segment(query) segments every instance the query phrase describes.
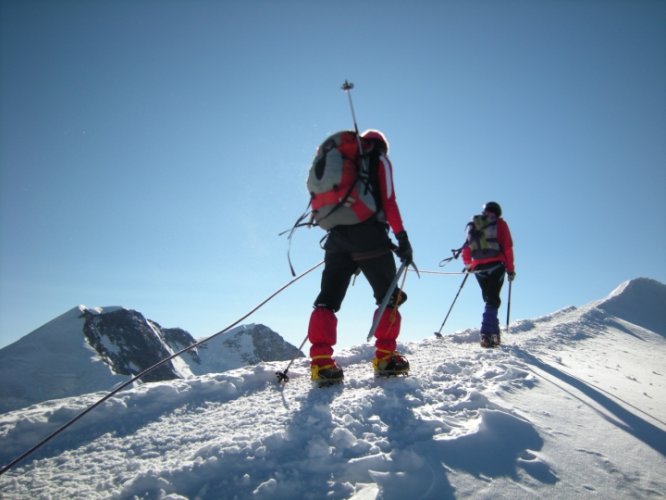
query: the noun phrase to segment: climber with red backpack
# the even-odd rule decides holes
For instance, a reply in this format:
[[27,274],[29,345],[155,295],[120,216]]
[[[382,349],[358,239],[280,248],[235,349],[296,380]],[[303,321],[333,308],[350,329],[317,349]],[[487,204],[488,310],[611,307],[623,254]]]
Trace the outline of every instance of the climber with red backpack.
[[[337,338],[337,317],[352,277],[361,272],[369,282],[378,305],[388,296],[396,275],[396,266],[393,255],[393,250],[404,264],[412,264],[412,248],[403,225],[394,190],[392,165],[388,157],[389,144],[384,135],[376,130],[368,130],[361,134],[354,131],[343,131],[332,135],[318,148],[309,175],[307,185],[311,195],[312,223],[328,231],[324,245],[325,255],[320,291],[314,303],[308,326],[308,338],[310,342],[311,380],[323,383],[340,382],[343,378],[343,370],[334,362],[333,353]],[[397,307],[406,300],[406,294],[396,287],[387,306],[382,312],[379,307],[374,314],[380,313],[375,332],[375,355],[373,362],[375,373],[381,376],[406,374],[410,364],[396,349],[396,340],[399,334],[401,317]],[[397,247],[392,243],[388,233],[390,227],[398,242]]]
[[502,217],[502,209],[497,202],[492,201],[484,204],[482,214],[475,215],[467,226],[467,238],[465,244],[461,249],[466,271],[473,272],[480,286],[485,306],[480,331],[480,346],[486,348],[499,346],[501,341],[498,311],[501,303],[500,294],[506,273],[510,283],[514,280],[516,274],[514,264],[513,243],[511,233],[508,225]]

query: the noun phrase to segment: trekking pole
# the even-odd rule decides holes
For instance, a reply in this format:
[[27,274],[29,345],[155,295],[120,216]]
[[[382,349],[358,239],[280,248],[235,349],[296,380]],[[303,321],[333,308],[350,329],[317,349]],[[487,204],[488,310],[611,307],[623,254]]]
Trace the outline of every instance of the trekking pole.
[[132,383],[161,366],[184,353],[207,342],[212,339],[227,332],[242,321],[246,319],[264,305],[288,287],[323,264],[324,260],[299,275],[281,287],[243,316],[222,330],[187,347],[186,347],[142,371],[120,385],[57,429],[28,450],[16,458],[6,465],[0,468],[0,475],[4,474],[12,467],[27,457],[94,409]]
[[509,334],[509,323],[510,317],[511,299],[512,285],[512,281],[509,281],[508,295],[507,308],[506,330],[506,333]]
[[367,337],[367,341],[370,341],[374,334],[378,326],[381,317],[385,309],[386,309],[401,276],[406,271],[408,264],[403,262],[392,281],[380,306],[375,315],[372,326],[369,333]]
[[442,337],[441,332],[445,324],[460,293],[465,283],[468,278],[470,273],[465,273],[465,275],[454,299],[438,331],[434,333],[436,337],[440,338]]
[[[288,370],[296,359],[297,355],[294,355],[287,366],[283,372],[279,372],[279,371],[275,373],[279,383],[285,383],[289,381],[289,378],[287,374]],[[298,349],[299,353],[303,348],[309,336],[307,333],[305,337]]]

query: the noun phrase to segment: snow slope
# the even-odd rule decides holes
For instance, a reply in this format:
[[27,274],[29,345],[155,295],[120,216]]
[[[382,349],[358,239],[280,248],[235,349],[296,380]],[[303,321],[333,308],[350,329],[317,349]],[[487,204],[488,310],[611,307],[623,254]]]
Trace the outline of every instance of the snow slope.
[[[87,310],[84,305],[70,310],[16,342],[0,350],[0,378],[3,382],[0,386],[0,412],[16,409],[36,402],[106,389],[126,380],[125,376],[113,373],[94,349],[85,341],[82,333],[85,321],[83,314]],[[94,313],[101,313],[101,310],[90,310]],[[107,310],[115,310],[118,308],[107,308]]]
[[[345,386],[312,389],[306,360],[297,360],[290,371],[291,379],[284,387],[276,384],[275,371],[284,369],[286,362],[274,362],[187,379],[151,383],[117,394],[0,478],[1,498],[185,498],[330,499],[564,498],[664,498],[666,494],[666,405],[665,332],[648,330],[644,325],[659,325],[666,300],[666,286],[643,279],[631,281],[602,301],[579,308],[571,307],[542,318],[514,323],[503,347],[484,351],[477,346],[478,330],[466,330],[440,340],[433,338],[401,346],[413,366],[409,377],[376,381],[371,372],[372,347],[367,343],[339,353],[337,359],[345,370]],[[92,394],[38,405],[0,416],[0,462],[6,463],[79,412],[103,394]],[[657,300],[658,309],[640,308],[646,293]],[[641,309],[640,326],[622,317]]]

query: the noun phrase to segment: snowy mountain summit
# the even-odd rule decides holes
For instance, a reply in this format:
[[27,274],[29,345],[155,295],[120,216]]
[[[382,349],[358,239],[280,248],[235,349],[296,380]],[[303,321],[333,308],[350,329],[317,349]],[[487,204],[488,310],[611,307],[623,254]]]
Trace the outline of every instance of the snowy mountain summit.
[[[262,499],[444,500],[461,498],[484,499],[666,499],[666,333],[665,324],[666,286],[653,280],[639,279],[622,284],[606,298],[580,307],[568,307],[541,318],[514,321],[500,348],[480,349],[478,328],[398,346],[412,364],[409,377],[375,379],[370,362],[374,349],[370,343],[337,352],[336,360],[345,370],[344,384],[323,389],[311,386],[308,359],[297,360],[290,370],[290,382],[278,384],[274,373],[285,368],[285,362],[265,362],[224,372],[144,384],[116,394],[0,476],[0,498],[96,498],[181,500]],[[100,393],[45,402],[0,416],[0,463],[7,464],[100,399]]]
[[247,365],[254,365],[264,361],[281,361],[304,357],[304,354],[291,344],[287,342],[278,334],[265,325],[248,324],[240,326],[197,347],[195,352],[189,352],[184,355],[193,374],[198,375],[221,372],[241,367]]
[[625,282],[619,286],[605,299],[599,303],[597,307],[614,316],[662,335],[666,337],[666,286],[655,280],[646,278],[640,278]]
[[[82,305],[70,310],[0,351],[0,413],[17,409],[38,402],[109,389],[197,341],[187,332],[179,328],[164,328],[136,311],[119,307],[89,308]],[[166,363],[142,377],[143,382],[179,379],[212,372],[223,371],[265,361],[290,359],[294,356],[304,356],[297,349],[283,340],[279,335],[263,325],[245,325],[234,329]]]

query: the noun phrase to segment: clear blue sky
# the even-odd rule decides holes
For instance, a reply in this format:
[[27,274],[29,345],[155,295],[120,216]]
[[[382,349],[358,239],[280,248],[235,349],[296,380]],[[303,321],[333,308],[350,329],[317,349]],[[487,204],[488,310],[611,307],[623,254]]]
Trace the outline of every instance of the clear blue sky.
[[[315,1],[1,1],[0,13],[0,347],[9,344],[72,307],[119,305],[137,310],[166,327],[184,327],[196,337],[209,336],[235,320],[291,278],[286,258],[287,240],[276,235],[289,227],[307,205],[305,178],[316,146],[329,134],[352,126],[348,102],[339,85],[347,78],[356,85],[352,95],[360,128],[380,128],[389,137],[398,199],[419,267],[431,271],[462,242],[465,222],[488,200],[499,201],[514,234],[517,274],[512,297],[511,319],[528,319],[604,297],[623,280],[644,276],[666,282],[666,225],[663,219],[666,179],[666,2],[662,1]],[[410,298],[403,308],[403,341],[420,340],[438,329],[459,286],[461,276],[409,275],[405,286]],[[319,270],[290,287],[247,321],[268,324],[296,346],[303,340],[320,276]],[[374,305],[368,285],[361,278],[349,292],[339,316],[339,346],[364,343]],[[482,307],[478,285],[467,283],[443,333],[478,326]],[[323,231],[301,229],[293,239],[292,257],[299,273],[323,259],[318,243]],[[460,271],[457,262],[442,270]]]

